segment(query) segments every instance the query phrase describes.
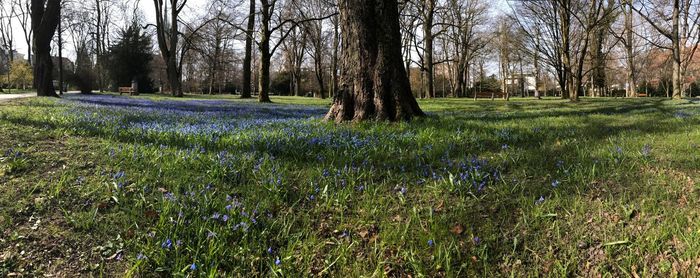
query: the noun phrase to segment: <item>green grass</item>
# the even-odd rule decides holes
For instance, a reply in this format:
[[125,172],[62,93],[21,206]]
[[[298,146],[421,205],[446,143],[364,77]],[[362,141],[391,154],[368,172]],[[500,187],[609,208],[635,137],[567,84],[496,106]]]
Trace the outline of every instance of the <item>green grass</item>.
[[[202,121],[208,114],[159,115],[135,110],[84,106],[53,99],[26,99],[0,104],[0,191],[0,274],[79,276],[308,276],[426,276],[431,277],[558,276],[700,276],[700,197],[697,182],[700,177],[700,102],[654,99],[584,99],[578,104],[555,99],[501,101],[448,99],[419,102],[430,116],[410,123],[370,123],[335,125],[314,118],[260,124],[230,132],[194,135],[172,130],[140,132],[133,124],[178,122],[177,128]],[[272,111],[294,104],[326,110],[330,100],[275,96],[273,104],[263,105],[229,96],[213,98]],[[173,100],[163,96],[138,96],[142,100],[157,101]],[[232,114],[226,121],[246,121],[252,116]]]

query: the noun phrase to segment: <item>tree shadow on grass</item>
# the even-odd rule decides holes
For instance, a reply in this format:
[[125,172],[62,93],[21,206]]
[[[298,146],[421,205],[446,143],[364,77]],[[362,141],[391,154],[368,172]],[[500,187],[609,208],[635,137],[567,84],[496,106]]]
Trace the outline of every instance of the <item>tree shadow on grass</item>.
[[[614,143],[608,139],[630,132],[640,140],[649,136],[682,132],[691,124],[699,122],[696,117],[683,124],[672,121],[674,108],[664,105],[662,101],[652,100],[619,105],[608,105],[596,103],[584,103],[585,111],[577,111],[575,105],[549,111],[528,112],[524,107],[518,114],[493,116],[485,112],[472,112],[462,115],[456,114],[451,118],[446,117],[418,120],[399,132],[409,132],[418,133],[427,129],[435,129],[434,136],[444,136],[454,133],[457,128],[481,134],[479,146],[468,142],[460,142],[449,138],[435,142],[454,145],[450,159],[461,159],[471,155],[479,156],[501,152],[504,143],[524,151],[524,158],[513,165],[507,165],[506,174],[523,167],[537,167],[540,173],[557,172],[556,161],[562,159],[568,162],[593,163],[569,160],[580,158],[582,146],[589,149],[599,149]],[[422,156],[438,170],[444,162],[439,161],[447,147],[442,146],[426,149],[425,142],[414,137],[395,138],[382,130],[370,131],[352,126],[330,128],[328,132],[349,134],[318,143],[312,135],[293,137],[287,133],[277,132],[265,137],[253,137],[247,144],[229,145],[205,145],[207,152],[214,153],[224,150],[232,153],[252,151],[273,156],[277,159],[300,168],[317,167],[328,167],[328,163],[320,162],[314,156],[319,153],[335,155],[334,159],[340,163],[353,163],[360,159],[370,160],[370,165],[381,166],[389,160],[396,159],[388,165],[413,165],[414,157],[405,154]],[[42,128],[64,129],[85,135],[126,144],[166,145],[183,150],[194,148],[190,137],[162,136],[134,138],[132,133],[115,133],[104,128],[87,128],[63,122],[47,122],[3,113],[2,120],[18,125],[26,125]],[[448,220],[459,220],[477,232],[497,226],[504,230],[514,230],[521,216],[510,212],[529,209],[522,207],[522,199],[502,199],[497,204],[475,205],[475,211],[452,211]],[[563,198],[587,193],[590,188],[583,184],[576,187],[564,187],[557,191]],[[547,186],[527,185],[518,194],[531,197],[548,194]],[[351,144],[334,144],[333,140],[354,140],[353,134],[362,139],[371,139],[359,146]],[[385,140],[401,140],[398,154],[382,148],[381,143],[393,144]],[[491,260],[495,261],[508,251],[506,247],[496,247],[496,253]],[[620,115],[639,116],[621,122],[607,117]],[[573,124],[569,125],[548,118],[562,117]],[[543,179],[556,178],[552,177],[534,177],[527,183],[536,183]],[[573,143],[557,145],[556,140],[577,140]],[[287,201],[292,203],[301,196],[292,195]],[[132,123],[138,119],[128,117],[126,123]],[[531,127],[526,124],[532,121],[537,122],[537,126]],[[635,192],[642,199],[647,192]],[[359,152],[366,152],[367,156],[354,156]],[[591,159],[608,159],[591,155]],[[480,113],[481,117],[471,117],[476,113]],[[602,114],[603,117],[588,117]],[[374,178],[382,180],[382,175]]]

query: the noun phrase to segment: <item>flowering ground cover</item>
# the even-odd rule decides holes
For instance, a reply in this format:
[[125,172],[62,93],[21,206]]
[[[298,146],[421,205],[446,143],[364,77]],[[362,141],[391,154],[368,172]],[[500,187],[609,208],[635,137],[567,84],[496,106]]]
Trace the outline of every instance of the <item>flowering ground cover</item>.
[[700,200],[697,182],[700,177],[700,103],[694,101],[586,99],[576,105],[558,100],[475,101],[446,99],[420,102],[430,116],[410,123],[337,125],[321,121],[329,101],[278,97],[272,105],[224,97],[205,99],[135,98],[106,95],[73,95],[58,99],[24,99],[0,104],[0,275],[111,276],[349,276],[450,276],[629,276],[700,276]]

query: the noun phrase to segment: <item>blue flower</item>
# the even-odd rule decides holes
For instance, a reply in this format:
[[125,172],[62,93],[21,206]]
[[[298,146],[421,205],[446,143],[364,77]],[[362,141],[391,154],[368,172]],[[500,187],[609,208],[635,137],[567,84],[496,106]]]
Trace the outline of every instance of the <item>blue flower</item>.
[[229,220],[229,216],[228,215],[224,215],[223,214],[222,219],[223,222],[227,222]]
[[193,263],[191,264],[189,269],[193,271],[197,269],[197,267],[195,263]]
[[473,241],[475,245],[479,245],[481,241],[479,237],[477,236],[476,235],[473,239]]
[[400,189],[400,193],[403,195],[405,195],[407,192],[407,188],[405,187],[401,187]]
[[208,239],[214,237],[216,237],[217,234],[211,231],[208,231],[207,236]]
[[433,247],[434,243],[435,242],[431,239],[427,241],[427,243],[429,247]]
[[147,256],[143,255],[143,253],[138,253],[136,257],[137,260],[143,260],[147,259]]
[[172,247],[172,243],[171,239],[166,239],[161,245],[162,248],[167,249],[171,249]]
[[651,146],[649,144],[645,144],[643,147],[641,152],[643,156],[648,157],[650,155],[651,151]]
[[537,200],[535,202],[536,205],[539,205],[545,202],[545,198],[543,196],[539,196],[541,197]]
[[551,183],[552,187],[553,187],[555,188],[559,186],[560,184],[561,183],[557,180],[555,180]]
[[176,201],[176,199],[175,195],[171,192],[168,192],[164,194],[164,198],[169,201]]
[[279,266],[280,264],[281,266],[281,261],[279,257],[275,260],[275,265]]
[[113,175],[113,179],[117,180],[118,179],[123,178],[125,176],[125,172],[124,171],[120,171],[118,172]]
[[273,247],[268,247],[267,252],[268,254],[272,255],[274,252],[275,251],[271,248]]

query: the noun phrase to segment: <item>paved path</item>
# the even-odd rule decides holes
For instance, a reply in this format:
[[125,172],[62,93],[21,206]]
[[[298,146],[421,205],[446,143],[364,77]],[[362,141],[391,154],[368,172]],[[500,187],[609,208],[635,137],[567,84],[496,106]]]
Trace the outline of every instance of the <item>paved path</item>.
[[[1,94],[0,92],[0,102],[7,101],[14,99],[27,98],[32,97],[36,97],[36,93],[35,92],[33,93],[13,94]],[[65,93],[66,94],[76,94],[80,92],[76,91],[70,91]]]

